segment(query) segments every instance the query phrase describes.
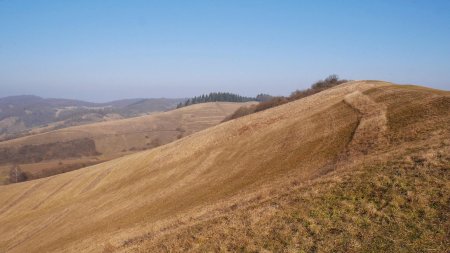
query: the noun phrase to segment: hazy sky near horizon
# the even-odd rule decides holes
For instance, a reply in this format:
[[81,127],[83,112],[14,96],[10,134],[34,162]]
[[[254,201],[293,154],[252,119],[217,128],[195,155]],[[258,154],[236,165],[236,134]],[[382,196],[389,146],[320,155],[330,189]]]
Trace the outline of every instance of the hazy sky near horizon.
[[402,83],[412,83],[450,90],[450,1],[403,0],[391,1],[348,0],[336,1],[245,1],[222,0],[218,1],[99,1],[90,0],[66,1],[50,1],[32,0],[26,1],[0,0],[0,97],[23,94],[100,101],[134,97],[188,97],[214,91],[226,91],[249,95],[264,93],[286,95],[296,89],[306,88],[313,82],[334,73],[349,79],[376,79]]

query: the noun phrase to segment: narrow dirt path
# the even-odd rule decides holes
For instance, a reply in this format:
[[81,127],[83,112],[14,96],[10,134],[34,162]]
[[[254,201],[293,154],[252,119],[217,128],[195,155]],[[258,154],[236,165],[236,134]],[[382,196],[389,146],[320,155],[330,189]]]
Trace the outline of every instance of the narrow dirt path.
[[371,151],[375,150],[379,147],[387,144],[386,134],[387,126],[386,109],[385,105],[374,102],[371,98],[358,91],[356,91],[344,97],[344,102],[351,106],[360,113],[361,119],[357,128],[348,147],[348,151],[350,156],[365,154],[367,154]]

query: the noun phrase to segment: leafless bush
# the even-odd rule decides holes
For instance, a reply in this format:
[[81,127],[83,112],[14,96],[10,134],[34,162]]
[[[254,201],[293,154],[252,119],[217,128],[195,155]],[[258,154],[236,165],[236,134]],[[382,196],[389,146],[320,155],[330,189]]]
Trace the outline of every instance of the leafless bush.
[[20,167],[17,165],[13,165],[10,170],[9,177],[9,182],[12,183],[16,183],[26,181],[28,180],[28,177],[26,173],[22,171]]

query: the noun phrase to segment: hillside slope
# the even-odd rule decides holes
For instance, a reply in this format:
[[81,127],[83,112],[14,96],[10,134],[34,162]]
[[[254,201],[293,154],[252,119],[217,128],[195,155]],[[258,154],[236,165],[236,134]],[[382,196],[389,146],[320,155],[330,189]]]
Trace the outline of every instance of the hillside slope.
[[333,250],[344,252],[379,251],[427,251],[443,252],[448,249],[450,178],[450,93],[414,86],[399,86],[377,81],[354,81],[297,101],[221,124],[160,147],[54,177],[0,187],[0,252],[147,252],[170,251],[298,251],[321,252]]
[[134,117],[153,112],[157,112],[166,111],[174,108],[179,102],[183,102],[185,99],[177,99],[155,98],[145,99],[141,98],[131,99],[126,99],[103,103],[95,103],[76,100],[66,99],[42,98],[37,96],[25,95],[0,98],[0,140],[10,139],[32,134],[39,132],[45,132],[66,127],[104,121],[112,119]]
[[45,133],[28,136],[6,141],[0,143],[0,171],[3,170],[4,174],[10,170],[11,164],[16,164],[31,177],[39,177],[44,174],[49,175],[86,166],[85,164],[97,163],[138,151],[153,148],[170,142],[182,137],[217,124],[240,107],[244,103],[223,103],[206,103],[161,113],[126,119],[103,122],[66,128]]

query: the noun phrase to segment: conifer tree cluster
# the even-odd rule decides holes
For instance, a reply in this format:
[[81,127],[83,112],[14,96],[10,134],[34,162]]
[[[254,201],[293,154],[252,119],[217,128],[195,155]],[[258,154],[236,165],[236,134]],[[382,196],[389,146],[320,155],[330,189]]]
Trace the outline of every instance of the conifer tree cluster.
[[256,98],[250,97],[241,96],[236,94],[224,92],[212,92],[214,93],[204,94],[200,96],[196,96],[192,98],[189,99],[183,103],[182,102],[177,105],[177,108],[179,108],[190,105],[194,104],[210,102],[241,102],[256,101]]

